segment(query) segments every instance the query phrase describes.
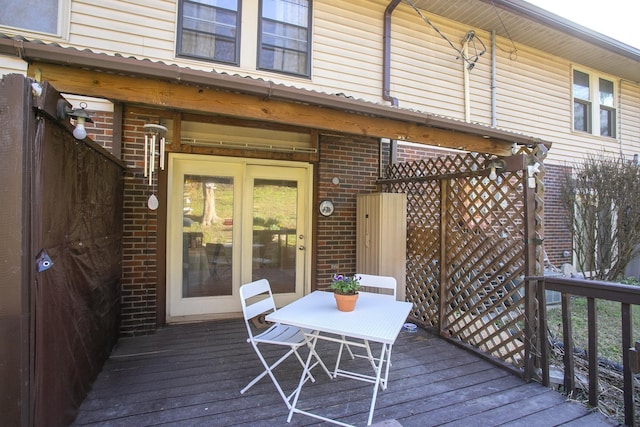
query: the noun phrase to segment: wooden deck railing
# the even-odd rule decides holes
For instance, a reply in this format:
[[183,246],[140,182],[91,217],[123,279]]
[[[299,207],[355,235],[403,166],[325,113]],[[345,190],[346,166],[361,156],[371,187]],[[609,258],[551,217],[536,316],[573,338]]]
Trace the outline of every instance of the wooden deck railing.
[[[631,305],[640,305],[640,287],[616,283],[559,277],[531,277],[527,279],[531,285],[535,285],[538,304],[539,331],[547,331],[546,301],[545,290],[561,292],[563,328],[564,360],[564,390],[568,393],[575,391],[574,353],[571,314],[571,296],[586,297],[588,314],[588,392],[589,404],[594,407],[598,407],[598,348],[596,299],[619,302],[621,306],[621,323],[625,425],[634,426],[634,409],[633,378],[634,372],[640,372],[640,340],[633,345],[632,314]],[[545,386],[550,384],[549,372],[550,356],[549,340],[540,340],[540,363],[542,370],[542,381]]]

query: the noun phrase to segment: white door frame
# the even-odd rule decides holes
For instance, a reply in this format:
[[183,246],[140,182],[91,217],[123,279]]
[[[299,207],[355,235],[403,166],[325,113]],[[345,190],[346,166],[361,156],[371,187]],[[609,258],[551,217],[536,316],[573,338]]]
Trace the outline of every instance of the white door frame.
[[[263,173],[268,167],[282,168],[280,177],[286,178],[287,172],[286,167],[302,171],[299,191],[298,210],[301,223],[298,228],[304,239],[296,246],[313,247],[311,228],[312,208],[313,166],[308,163],[200,155],[177,153],[169,153],[168,158],[166,273],[166,322],[173,322],[235,317],[241,315],[241,309],[238,289],[241,284],[251,281],[251,265],[243,267],[241,260],[251,256],[251,233],[243,233],[243,226],[233,227],[233,241],[242,243],[233,247],[232,284],[232,294],[227,296],[191,298],[182,298],[182,229],[183,189],[184,175],[232,176],[234,180],[234,202],[233,213],[234,219],[242,219],[241,223],[250,225],[252,214],[251,209],[242,209],[251,199],[251,194],[246,194],[253,184],[252,177],[247,171]],[[289,294],[274,294],[278,306],[285,305],[310,291],[311,253],[310,249],[304,249],[301,263],[296,263],[296,287],[298,292]],[[249,243],[249,248],[239,252]]]

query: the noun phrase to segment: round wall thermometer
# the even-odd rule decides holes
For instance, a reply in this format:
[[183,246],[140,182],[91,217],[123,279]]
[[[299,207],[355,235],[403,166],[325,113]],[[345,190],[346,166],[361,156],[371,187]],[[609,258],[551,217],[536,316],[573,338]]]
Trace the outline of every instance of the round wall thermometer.
[[320,213],[324,216],[330,216],[334,211],[334,206],[332,202],[328,200],[325,200],[320,203],[319,208]]

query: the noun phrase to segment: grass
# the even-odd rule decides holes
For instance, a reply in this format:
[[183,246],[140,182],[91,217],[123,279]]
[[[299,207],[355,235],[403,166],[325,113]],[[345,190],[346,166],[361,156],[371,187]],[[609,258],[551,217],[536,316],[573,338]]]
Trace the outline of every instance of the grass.
[[[620,365],[622,364],[621,321],[621,303],[597,299],[596,303],[598,334],[598,356]],[[588,348],[587,299],[583,297],[573,297],[571,307],[574,347],[582,349]],[[547,323],[553,337],[558,341],[562,341],[562,319],[560,306],[547,309]],[[634,305],[632,309],[632,343],[639,339],[640,327],[640,306]]]
[[[232,229],[230,225],[225,225],[223,221],[234,217],[234,184],[232,179],[224,177],[187,176],[184,185],[184,205],[187,210],[186,216],[193,221],[183,227],[183,232],[203,232],[203,242],[232,243]],[[298,189],[287,181],[275,180],[256,180],[253,190],[253,231],[265,230],[296,229],[297,223],[296,210],[298,194]],[[205,226],[202,222],[204,211],[204,181],[215,182],[215,189],[213,193],[215,200],[215,211],[218,221]],[[288,235],[290,245],[296,245],[295,233]]]

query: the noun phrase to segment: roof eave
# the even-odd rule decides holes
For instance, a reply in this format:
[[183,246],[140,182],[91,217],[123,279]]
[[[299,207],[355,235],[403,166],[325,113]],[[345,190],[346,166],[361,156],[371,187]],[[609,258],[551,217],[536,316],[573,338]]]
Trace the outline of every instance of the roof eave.
[[486,3],[491,4],[525,17],[531,20],[556,29],[567,34],[599,47],[636,61],[640,61],[640,49],[631,46],[600,33],[561,17],[525,1],[517,0],[480,0]]

